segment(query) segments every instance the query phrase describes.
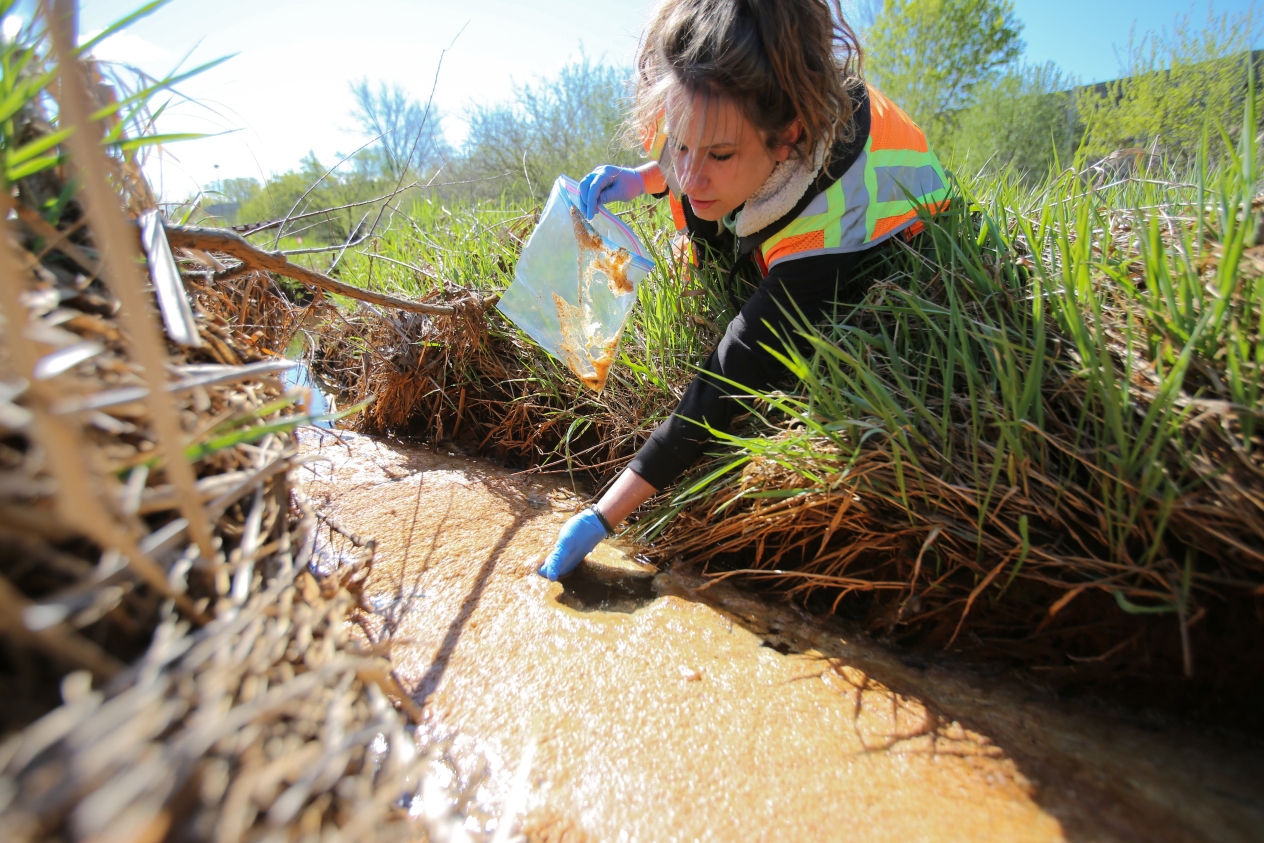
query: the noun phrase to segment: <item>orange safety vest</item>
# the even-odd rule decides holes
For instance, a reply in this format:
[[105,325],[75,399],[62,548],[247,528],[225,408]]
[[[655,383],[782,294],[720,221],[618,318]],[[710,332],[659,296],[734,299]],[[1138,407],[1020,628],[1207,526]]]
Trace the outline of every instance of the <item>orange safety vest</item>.
[[[754,255],[763,273],[781,261],[826,254],[850,253],[870,248],[900,233],[913,234],[922,229],[919,212],[937,213],[947,206],[949,188],[945,172],[922,131],[909,116],[876,89],[869,86],[870,132],[860,156],[839,179],[818,194],[794,220],[762,241]],[[670,195],[671,210],[678,232],[686,229],[686,217],[679,197]],[[646,151],[658,159],[666,139],[660,131],[646,141]]]

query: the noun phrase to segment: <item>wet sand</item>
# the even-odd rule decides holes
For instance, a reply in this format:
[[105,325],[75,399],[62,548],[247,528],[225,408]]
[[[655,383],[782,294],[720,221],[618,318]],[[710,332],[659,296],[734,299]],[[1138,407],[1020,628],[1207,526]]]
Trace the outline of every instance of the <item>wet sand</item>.
[[[305,492],[355,532],[378,539],[378,562],[364,592],[378,616],[365,623],[374,638],[390,634],[395,671],[439,731],[456,734],[488,760],[488,799],[521,802],[521,826],[530,840],[842,840],[861,841],[1264,840],[1264,752],[1252,741],[1186,732],[1080,703],[1072,705],[1009,677],[987,676],[898,653],[829,622],[706,581],[684,569],[657,574],[604,544],[566,584],[550,583],[533,573],[560,526],[583,502],[553,481],[517,476],[482,461],[356,436],[303,431],[305,450],[330,458],[303,471]],[[525,789],[514,791],[513,780],[524,771]]]

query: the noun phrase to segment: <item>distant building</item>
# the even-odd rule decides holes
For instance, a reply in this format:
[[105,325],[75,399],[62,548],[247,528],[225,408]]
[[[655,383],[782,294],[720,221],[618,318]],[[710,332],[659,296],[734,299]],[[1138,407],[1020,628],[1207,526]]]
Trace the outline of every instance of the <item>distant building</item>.
[[223,221],[231,223],[235,222],[240,208],[240,203],[234,202],[224,203],[207,204],[202,206],[202,210],[206,215],[217,218]]

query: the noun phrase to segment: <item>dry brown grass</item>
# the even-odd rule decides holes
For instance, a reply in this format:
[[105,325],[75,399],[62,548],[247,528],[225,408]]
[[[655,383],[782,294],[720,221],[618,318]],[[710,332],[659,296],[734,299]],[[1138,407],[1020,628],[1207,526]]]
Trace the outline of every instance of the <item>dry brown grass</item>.
[[321,331],[313,367],[336,388],[344,402],[372,401],[352,423],[361,431],[437,442],[451,440],[510,465],[552,472],[569,472],[593,484],[615,475],[652,431],[652,421],[664,411],[657,393],[639,390],[615,377],[600,395],[585,389],[559,364],[513,330],[493,307],[495,299],[470,290],[434,300],[456,305],[456,314],[433,316],[357,308],[353,314],[335,313]]
[[[285,391],[275,356],[312,311],[258,291],[275,283],[266,276],[248,276],[235,285],[190,280],[199,345],[181,346],[165,338],[143,271],[127,257],[138,252],[133,216],[155,203],[134,157],[103,154],[90,143],[77,145],[71,160],[7,188],[0,203],[6,227],[0,249],[0,709],[0,838],[7,840],[244,840],[277,833],[309,839],[416,840],[460,822],[461,798],[430,827],[407,811],[428,767],[443,750],[415,730],[421,715],[392,677],[388,647],[362,648],[355,641],[360,585],[373,561],[373,544],[322,521],[291,488],[290,471],[302,462],[291,430],[304,421],[302,391]],[[59,108],[96,69],[71,61],[61,76],[60,103],[34,99],[19,116],[26,140],[52,132],[49,109],[88,138],[86,116],[99,102]],[[77,194],[49,220],[45,201],[64,193],[73,168],[91,184],[92,202]],[[58,31],[63,57],[73,34]]]

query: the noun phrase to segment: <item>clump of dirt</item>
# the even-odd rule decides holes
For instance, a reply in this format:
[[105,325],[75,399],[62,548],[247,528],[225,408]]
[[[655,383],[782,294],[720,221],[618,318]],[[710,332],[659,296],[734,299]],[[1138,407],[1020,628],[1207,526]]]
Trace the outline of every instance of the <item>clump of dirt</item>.
[[[1057,489],[1032,484],[1009,487],[988,518],[1004,505],[1023,506],[1030,536],[1043,535],[1045,544],[1022,559],[1023,546],[1002,530],[966,532],[976,516],[971,497],[944,479],[937,452],[924,454],[907,500],[890,493],[908,467],[882,442],[845,461],[829,443],[818,442],[813,449],[775,451],[775,458],[756,454],[713,495],[693,495],[655,542],[659,558],[689,557],[720,577],[740,579],[750,587],[775,589],[824,614],[838,613],[861,624],[873,634],[927,652],[953,651],[1025,668],[1042,681],[1073,691],[1101,694],[1135,708],[1153,707],[1208,723],[1231,722],[1243,729],[1264,730],[1264,709],[1255,703],[1264,692],[1264,592],[1247,590],[1239,579],[1191,617],[1169,607],[1147,611],[1144,596],[1131,603],[1119,579],[1092,580],[1075,565],[1102,565],[1085,548],[1107,555],[1093,541],[1093,499],[1080,487]],[[1249,547],[1240,559],[1224,558],[1223,583],[1245,568]],[[697,476],[717,471],[722,460],[698,468]],[[783,431],[781,441],[798,441],[798,431]]]
[[427,301],[455,305],[456,314],[434,316],[363,309],[335,315],[315,337],[312,369],[337,392],[341,407],[373,399],[350,423],[359,431],[433,442],[451,440],[508,465],[564,472],[596,485],[617,473],[634,454],[667,411],[670,399],[660,387],[609,376],[619,339],[605,339],[592,348],[579,336],[575,338],[576,357],[591,362],[595,371],[586,385],[507,322],[494,307],[497,298],[460,290],[448,296],[432,295]]
[[554,292],[553,298],[563,339],[561,349],[565,363],[584,385],[595,392],[600,393],[604,387],[618,346],[619,335],[607,340],[602,336],[599,325],[586,318],[584,308],[571,305]]

